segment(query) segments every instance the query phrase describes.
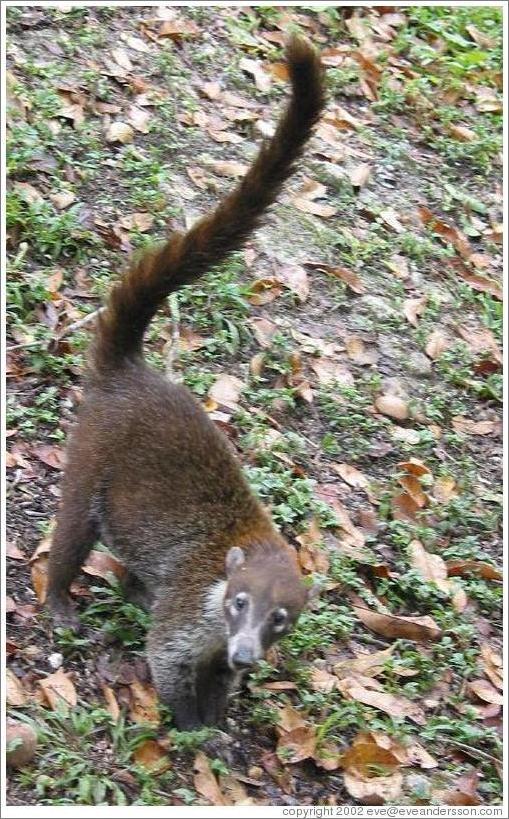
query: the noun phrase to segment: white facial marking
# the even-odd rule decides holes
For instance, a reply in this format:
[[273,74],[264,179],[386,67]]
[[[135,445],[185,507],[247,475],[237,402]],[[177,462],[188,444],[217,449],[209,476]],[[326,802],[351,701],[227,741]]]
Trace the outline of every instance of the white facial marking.
[[249,647],[255,659],[260,659],[263,655],[260,634],[263,623],[254,624],[254,607],[250,607],[244,626],[234,636],[229,638],[228,645],[228,659],[230,667],[234,668],[233,658],[235,654],[240,647]]
[[205,617],[210,618],[223,617],[223,602],[227,584],[226,581],[220,580],[211,585],[207,591],[203,607],[203,610]]

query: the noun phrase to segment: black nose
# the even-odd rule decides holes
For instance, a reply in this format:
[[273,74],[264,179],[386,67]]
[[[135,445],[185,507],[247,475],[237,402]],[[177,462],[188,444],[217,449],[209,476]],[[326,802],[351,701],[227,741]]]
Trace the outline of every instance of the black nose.
[[235,666],[239,668],[246,668],[251,667],[254,663],[254,658],[253,653],[250,649],[246,648],[240,648],[235,651],[232,657],[232,661]]

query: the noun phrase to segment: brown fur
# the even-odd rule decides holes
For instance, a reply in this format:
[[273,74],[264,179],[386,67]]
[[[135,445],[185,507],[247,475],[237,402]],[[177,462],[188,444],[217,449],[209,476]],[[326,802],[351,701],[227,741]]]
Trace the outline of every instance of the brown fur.
[[[149,660],[161,698],[170,704],[180,728],[218,722],[223,715],[231,672],[226,661],[227,629],[222,605],[211,606],[211,592],[225,577],[225,559],[231,547],[241,547],[246,561],[228,576],[228,591],[249,585],[264,617],[276,604],[287,609],[290,626],[307,600],[294,550],[286,544],[248,485],[227,441],[184,387],[173,384],[145,364],[142,353],[143,334],[167,294],[192,281],[240,247],[290,175],[323,107],[322,71],[318,57],[308,42],[294,37],[287,50],[293,92],[291,101],[271,141],[263,146],[245,178],[211,215],[203,218],[186,235],[174,234],[164,245],[144,255],[111,291],[107,308],[98,323],[79,422],[69,442],[61,508],[50,553],[48,602],[58,623],[74,621],[67,591],[95,541],[99,538],[123,559],[129,571],[128,587],[133,597],[152,609],[154,623],[148,639]],[[263,642],[269,644],[278,636],[271,632],[269,618]]]

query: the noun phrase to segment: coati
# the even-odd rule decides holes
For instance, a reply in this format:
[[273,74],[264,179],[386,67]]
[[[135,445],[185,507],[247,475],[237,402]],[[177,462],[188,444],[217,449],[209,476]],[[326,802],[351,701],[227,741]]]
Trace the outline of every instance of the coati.
[[48,603],[57,625],[78,625],[67,591],[95,541],[101,539],[126,564],[128,592],[152,611],[153,625],[148,636],[148,658],[161,700],[170,706],[176,726],[181,730],[220,723],[225,712],[229,688],[236,673],[255,664],[273,642],[289,631],[307,602],[309,590],[303,582],[294,549],[287,544],[248,485],[229,444],[186,388],[171,382],[145,364],[142,350],[145,329],[168,294],[198,278],[243,245],[292,172],[325,104],[321,60],[307,40],[293,36],[285,50],[293,94],[272,138],[263,145],[244,179],[210,214],[197,222],[186,234],[174,233],[167,242],[144,254],[112,289],[105,310],[99,315],[76,429],[70,437],[61,503],[49,559]]

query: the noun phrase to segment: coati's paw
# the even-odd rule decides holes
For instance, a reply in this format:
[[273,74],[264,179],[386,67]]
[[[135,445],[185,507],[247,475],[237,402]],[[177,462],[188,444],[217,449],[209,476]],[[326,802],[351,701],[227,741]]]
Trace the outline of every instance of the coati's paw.
[[229,767],[233,766],[234,758],[232,748],[232,739],[229,735],[222,731],[218,731],[215,735],[202,743],[200,747],[207,756],[211,758],[216,758],[220,759]]
[[48,605],[52,616],[54,628],[63,628],[75,631],[79,631],[81,627],[79,616],[70,603],[64,603],[60,601],[56,602],[49,600]]
[[54,627],[68,629],[77,632],[79,632],[81,628],[81,623],[78,614],[70,608],[67,612],[58,613],[53,616]]

